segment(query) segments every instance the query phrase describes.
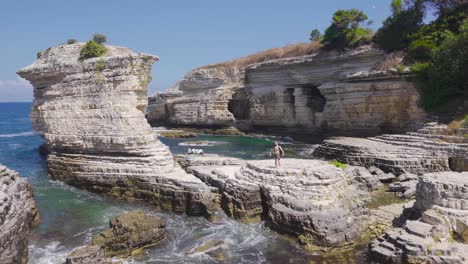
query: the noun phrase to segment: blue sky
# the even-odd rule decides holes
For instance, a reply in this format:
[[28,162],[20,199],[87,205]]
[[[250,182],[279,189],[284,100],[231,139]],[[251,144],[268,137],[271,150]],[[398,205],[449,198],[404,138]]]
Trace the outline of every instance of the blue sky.
[[374,23],[371,27],[378,28],[383,20],[390,14],[389,6],[390,0],[335,0],[331,1],[317,0],[237,0],[233,1],[207,0],[169,0],[165,1],[151,0],[85,0],[75,1],[53,0],[3,0],[0,4],[0,30],[1,34],[0,49],[0,102],[32,100],[32,89],[27,82],[16,76],[16,70],[33,63],[37,52],[66,41],[72,37],[85,42],[95,32],[107,35],[109,44],[129,47],[136,51],[157,55],[161,59],[153,66],[153,80],[150,84],[150,94],[167,89],[191,69],[202,65],[224,61],[243,56],[273,47],[278,47],[293,43],[308,41],[308,36],[313,27],[323,31],[330,23],[332,15],[337,9],[357,8],[363,10]]

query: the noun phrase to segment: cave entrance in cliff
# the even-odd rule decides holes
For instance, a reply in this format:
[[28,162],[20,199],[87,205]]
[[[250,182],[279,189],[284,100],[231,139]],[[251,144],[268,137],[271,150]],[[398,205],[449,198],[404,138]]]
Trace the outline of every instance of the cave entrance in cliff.
[[250,102],[247,98],[245,92],[241,92],[237,91],[239,92],[234,93],[233,97],[229,100],[228,105],[228,111],[232,113],[236,120],[246,120],[250,119]]
[[304,85],[306,86],[302,86],[302,93],[306,98],[306,106],[310,108],[315,112],[323,112],[326,103],[326,99],[322,94],[318,88],[318,85]]

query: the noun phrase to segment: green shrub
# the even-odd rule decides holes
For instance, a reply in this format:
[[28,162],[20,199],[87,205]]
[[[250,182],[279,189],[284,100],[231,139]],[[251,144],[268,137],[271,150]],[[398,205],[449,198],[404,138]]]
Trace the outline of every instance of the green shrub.
[[93,40],[89,40],[81,49],[80,52],[79,61],[83,61],[90,58],[98,57],[103,56],[106,52],[106,47],[98,43]]
[[425,63],[419,63],[413,66],[412,70],[416,73],[418,82],[422,92],[422,104],[427,111],[437,111],[451,99],[461,96],[468,91],[468,53],[467,49],[468,45],[468,19],[466,19],[460,28],[460,34],[457,35],[450,32],[446,32],[444,39],[440,46],[433,49],[431,53],[429,62]]
[[373,38],[373,42],[374,42],[380,47],[388,52],[405,49],[412,41],[411,34],[415,33],[420,27],[423,21],[423,13],[412,8],[401,11],[389,17],[383,22],[383,26],[379,29],[378,29]]
[[47,50],[37,52],[36,56],[37,58],[38,59],[44,56],[45,56],[50,52],[51,48],[50,47],[46,49]]
[[351,9],[349,10],[339,10],[334,13],[331,25],[326,30],[321,43],[324,44],[325,48],[343,50],[347,48],[352,48],[362,44],[368,43],[370,41],[372,33],[370,29],[359,27],[368,18],[362,11],[355,9]]
[[425,39],[419,39],[412,42],[411,43],[408,48],[404,58],[406,63],[420,62],[424,62],[429,60],[430,59],[431,51],[435,48],[435,44],[434,44],[429,41]]
[[93,39],[96,43],[101,44],[108,42],[107,41],[107,37],[105,35],[97,33],[93,34]]
[[103,70],[104,70],[104,69],[106,65],[106,63],[104,59],[99,59],[96,63],[95,67],[96,71],[100,71],[99,72]]
[[346,170],[346,165],[338,161],[334,160],[335,161],[329,161],[329,165],[330,164],[336,167],[344,170],[345,168]]
[[67,42],[67,44],[72,44],[77,43],[77,40],[75,39],[68,39]]
[[321,35],[320,31],[317,29],[313,29],[311,33],[310,34],[309,40],[312,41],[320,41],[322,36]]

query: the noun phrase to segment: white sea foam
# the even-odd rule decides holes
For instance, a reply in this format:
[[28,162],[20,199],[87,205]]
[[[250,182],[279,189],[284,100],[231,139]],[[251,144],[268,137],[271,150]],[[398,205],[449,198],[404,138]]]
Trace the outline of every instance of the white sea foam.
[[0,138],[8,138],[21,137],[32,136],[36,134],[32,131],[28,131],[30,132],[24,132],[9,134],[0,134]]

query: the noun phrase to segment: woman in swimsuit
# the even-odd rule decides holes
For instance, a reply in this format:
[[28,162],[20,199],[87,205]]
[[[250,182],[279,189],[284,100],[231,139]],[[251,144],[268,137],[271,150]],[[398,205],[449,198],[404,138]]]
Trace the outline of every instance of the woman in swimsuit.
[[281,166],[281,164],[280,160],[281,156],[284,156],[284,151],[277,141],[275,141],[275,145],[272,150],[272,151],[275,157],[275,168],[277,168]]

